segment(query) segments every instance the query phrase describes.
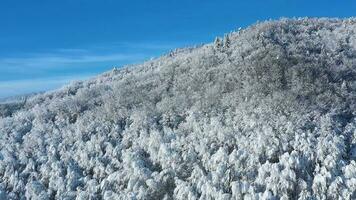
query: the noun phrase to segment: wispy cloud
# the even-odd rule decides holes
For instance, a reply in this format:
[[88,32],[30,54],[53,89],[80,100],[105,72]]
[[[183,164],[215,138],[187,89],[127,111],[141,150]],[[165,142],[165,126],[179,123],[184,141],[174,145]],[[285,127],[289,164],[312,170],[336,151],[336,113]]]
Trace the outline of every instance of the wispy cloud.
[[6,58],[0,59],[0,67],[2,66],[14,68],[18,68],[34,66],[38,68],[46,68],[56,66],[60,67],[62,65],[72,64],[91,63],[105,62],[114,61],[130,61],[139,60],[145,57],[145,55],[139,54],[124,54],[116,53],[118,54],[98,55],[68,55],[42,54],[44,55],[38,54],[31,56],[33,57],[28,57]]
[[168,50],[176,48],[185,46],[185,44],[183,43],[174,42],[170,43],[158,43],[160,42],[155,43],[143,42],[139,43],[127,42],[120,42],[122,43],[118,43],[115,45],[120,46],[126,48],[144,49],[151,50]]
[[67,83],[71,80],[79,79],[83,77],[88,77],[88,74],[96,74],[109,69],[114,66],[121,66],[127,64],[140,62],[151,57],[155,57],[171,49],[184,45],[176,43],[148,42],[121,42],[107,45],[96,45],[89,47],[61,49],[54,49],[50,51],[42,52],[29,52],[25,54],[20,54],[10,57],[0,57],[0,97],[2,97],[53,89]]
[[8,58],[0,58],[0,98],[35,92],[45,91],[54,89],[66,84],[73,80],[82,79],[101,72],[102,71],[110,68],[109,65],[111,65],[134,62],[138,60],[144,59],[144,55],[136,54],[123,54],[119,53],[102,55],[95,54],[77,55],[70,55],[58,53],[59,54],[41,54],[26,57]]
[[72,67],[77,64],[96,63],[105,63],[109,62],[116,63],[119,65],[123,63],[129,63],[141,61],[145,59],[148,59],[152,56],[157,56],[168,50],[183,46],[183,44],[177,43],[154,43],[142,42],[138,43],[132,42],[122,42],[118,43],[114,43],[109,45],[97,45],[92,47],[82,48],[56,49],[50,52],[34,53],[30,53],[14,57],[0,57],[0,72],[3,70],[8,70],[13,71],[18,70],[22,71],[27,70],[32,67],[36,70],[48,69],[57,67],[58,68],[62,68],[69,65]]
[[81,74],[83,75],[67,76],[63,76],[48,78],[32,79],[18,80],[4,81],[0,81],[0,98],[14,96],[36,92],[41,92],[51,90],[57,88],[58,88],[63,85],[70,83],[71,81],[78,80],[85,80],[95,75],[93,74]]

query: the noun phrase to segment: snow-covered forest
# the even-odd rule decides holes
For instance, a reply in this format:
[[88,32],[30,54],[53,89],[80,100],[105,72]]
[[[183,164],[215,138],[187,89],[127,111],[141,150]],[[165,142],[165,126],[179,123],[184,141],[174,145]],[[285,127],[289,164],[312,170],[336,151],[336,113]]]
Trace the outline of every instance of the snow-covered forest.
[[217,199],[356,199],[356,19],[312,19],[302,18],[263,22],[225,35],[212,43],[195,47],[175,50],[157,59],[138,65],[114,69],[91,80],[73,83],[56,91],[36,95],[22,102],[0,105],[0,199],[145,199],[149,200],[162,199],[200,200]]

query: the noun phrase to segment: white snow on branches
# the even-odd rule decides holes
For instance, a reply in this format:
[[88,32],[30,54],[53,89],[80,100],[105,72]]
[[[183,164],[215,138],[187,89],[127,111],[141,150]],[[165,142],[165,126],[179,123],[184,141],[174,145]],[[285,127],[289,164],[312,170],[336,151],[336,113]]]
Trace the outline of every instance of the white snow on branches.
[[59,90],[31,97],[25,102],[0,104],[0,199],[180,199],[185,200],[202,199],[356,199],[356,19],[297,19],[285,19],[260,23],[216,39],[214,43],[193,48],[179,49],[157,59],[148,61],[140,65],[116,69],[89,81],[76,82]]

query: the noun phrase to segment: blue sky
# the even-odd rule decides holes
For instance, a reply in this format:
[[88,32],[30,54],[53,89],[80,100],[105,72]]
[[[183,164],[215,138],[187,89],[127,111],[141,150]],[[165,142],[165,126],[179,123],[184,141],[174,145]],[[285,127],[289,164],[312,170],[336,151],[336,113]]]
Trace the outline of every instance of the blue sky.
[[263,0],[236,1],[228,0],[224,1],[200,0],[158,0],[154,1],[142,0],[131,0],[127,1],[115,0],[30,0],[0,0],[0,98],[26,93],[48,90],[56,88],[73,80],[87,78],[108,70],[115,66],[119,67],[125,64],[138,63],[149,58],[158,56],[174,48],[209,42],[216,36],[235,30],[239,27],[245,27],[258,21],[288,17],[348,17],[356,15],[356,1],[348,0],[321,1],[287,0],[261,1]]

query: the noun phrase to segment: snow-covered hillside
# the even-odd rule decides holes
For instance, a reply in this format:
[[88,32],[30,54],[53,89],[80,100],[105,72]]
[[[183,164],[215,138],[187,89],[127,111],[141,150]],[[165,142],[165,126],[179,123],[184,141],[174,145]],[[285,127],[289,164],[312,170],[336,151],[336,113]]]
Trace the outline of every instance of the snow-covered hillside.
[[0,199],[202,199],[356,199],[356,19],[281,19],[257,24],[216,39],[214,43],[193,48],[179,49],[159,58],[139,65],[115,69],[94,79],[74,83],[57,91],[34,96],[5,115],[0,115]]

